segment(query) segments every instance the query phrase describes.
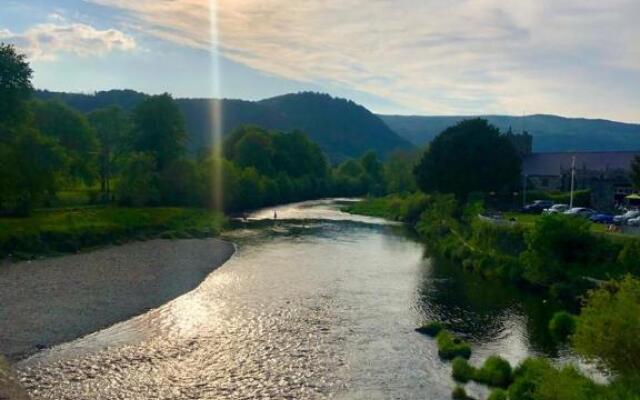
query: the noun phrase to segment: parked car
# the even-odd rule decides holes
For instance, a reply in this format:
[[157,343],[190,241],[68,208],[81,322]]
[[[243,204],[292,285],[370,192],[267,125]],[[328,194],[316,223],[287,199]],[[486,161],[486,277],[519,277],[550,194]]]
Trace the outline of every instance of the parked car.
[[547,200],[538,200],[526,205],[522,208],[522,212],[527,213],[538,214],[551,207],[555,204],[553,201]]
[[614,216],[610,214],[604,213],[594,213],[590,218],[591,221],[595,223],[608,224],[613,224],[614,222]]
[[614,217],[614,223],[622,225],[627,224],[627,222],[631,219],[637,218],[640,217],[640,211],[636,210],[632,210],[624,213],[625,214],[618,215]]
[[596,211],[589,208],[581,207],[574,207],[569,210],[565,211],[564,214],[569,215],[578,216],[586,218],[590,218],[592,215],[596,214]]
[[554,205],[548,208],[543,210],[543,214],[559,214],[569,210],[569,206],[565,204],[554,204]]
[[636,218],[632,218],[626,221],[626,224],[630,226],[640,226],[640,217],[634,217]]

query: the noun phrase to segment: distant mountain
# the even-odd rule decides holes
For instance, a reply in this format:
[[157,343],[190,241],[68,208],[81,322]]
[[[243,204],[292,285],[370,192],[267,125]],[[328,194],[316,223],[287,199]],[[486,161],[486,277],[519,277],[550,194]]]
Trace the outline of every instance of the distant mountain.
[[[397,149],[410,149],[414,146],[407,140],[396,134],[378,117],[365,108],[351,101],[332,97],[324,94],[306,92],[295,94],[290,94],[255,102],[238,100],[184,99],[175,99],[184,114],[190,137],[190,147],[193,151],[212,146],[213,110],[219,108],[223,113],[223,131],[226,135],[242,124],[255,124],[271,129],[288,131],[298,129],[305,132],[320,145],[332,161],[339,161],[353,157],[357,157],[372,149],[383,156]],[[38,91],[36,97],[43,99],[57,99],[83,112],[89,112],[95,109],[115,104],[129,110],[133,109],[146,95],[138,92],[127,90],[114,90],[91,95]]]
[[[491,115],[482,117],[506,132],[510,126],[516,133],[526,129],[533,137],[533,148],[535,152],[582,151],[627,151],[640,150],[640,124],[633,124],[597,119],[568,118],[551,115],[533,115],[521,117]],[[393,130],[416,145],[423,146],[430,142],[436,135],[448,127],[464,119],[473,117],[455,116],[403,116],[379,115],[384,122]]]

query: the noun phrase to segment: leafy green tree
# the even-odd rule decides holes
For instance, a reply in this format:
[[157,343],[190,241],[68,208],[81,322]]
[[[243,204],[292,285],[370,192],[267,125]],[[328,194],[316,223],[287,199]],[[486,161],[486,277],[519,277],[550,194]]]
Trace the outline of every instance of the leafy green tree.
[[187,137],[184,118],[181,112],[169,94],[148,97],[136,107],[133,113],[133,127],[131,141],[133,150],[139,152],[151,152],[157,160],[157,169],[160,170],[185,154]]
[[31,83],[32,75],[32,71],[24,55],[17,52],[14,46],[2,43],[0,43],[0,141],[9,133],[5,131],[9,124],[14,124],[25,119],[27,115],[28,111],[27,103],[31,95],[33,88]]
[[198,178],[195,164],[192,160],[179,159],[173,161],[159,173],[159,187],[162,204],[177,206],[192,206],[196,204],[198,200]]
[[158,176],[155,157],[151,154],[147,153],[136,152],[129,155],[125,162],[121,172],[117,188],[117,194],[119,202],[124,205],[131,206],[145,206],[158,204],[160,199],[160,194],[158,186]]
[[90,113],[88,119],[92,126],[97,136],[99,143],[98,169],[100,178],[101,191],[108,198],[111,190],[110,183],[116,163],[116,158],[121,155],[124,149],[124,141],[130,129],[130,121],[128,115],[119,107],[114,106],[106,108],[99,109]]
[[609,283],[604,287],[590,292],[579,317],[575,333],[571,339],[572,345],[577,352],[586,357],[597,361],[621,375],[634,377],[640,379],[640,318],[640,280],[628,276],[619,281]]
[[88,184],[92,183],[96,173],[96,163],[98,151],[98,141],[95,133],[85,117],[77,111],[61,103],[53,101],[43,102],[37,101],[32,104],[35,125],[43,134],[53,139],[64,149],[68,164],[68,176],[73,179],[80,179]]
[[414,170],[418,187],[425,192],[453,193],[458,199],[465,200],[471,192],[497,192],[517,187],[519,183],[521,172],[521,159],[509,140],[496,128],[483,119],[469,119],[448,128],[434,139]]
[[384,169],[383,174],[387,193],[410,193],[415,192],[417,188],[414,175],[413,174],[413,170],[417,162],[417,153],[413,152],[405,152],[397,151],[389,155],[384,163]]

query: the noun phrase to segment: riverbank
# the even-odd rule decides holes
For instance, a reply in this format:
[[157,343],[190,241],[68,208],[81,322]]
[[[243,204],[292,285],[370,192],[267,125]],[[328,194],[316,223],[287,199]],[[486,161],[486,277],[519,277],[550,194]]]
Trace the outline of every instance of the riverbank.
[[218,236],[225,224],[225,217],[220,213],[203,209],[167,207],[133,208],[107,207],[86,207],[61,209],[41,210],[26,218],[0,218],[0,259],[11,259],[16,261],[76,252],[102,246],[117,245],[136,240],[146,240],[158,238],[197,238]]
[[79,254],[32,261],[4,264],[0,269],[0,319],[3,323],[0,332],[0,353],[4,353],[11,361],[22,359],[42,349],[86,335],[159,306],[174,298],[195,288],[208,274],[228,260],[234,252],[234,244],[216,239],[155,240],[136,242]]

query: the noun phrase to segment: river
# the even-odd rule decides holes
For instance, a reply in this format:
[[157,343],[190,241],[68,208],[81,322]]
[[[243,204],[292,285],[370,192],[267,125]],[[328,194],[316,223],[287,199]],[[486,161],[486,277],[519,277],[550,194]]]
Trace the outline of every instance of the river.
[[[257,212],[225,235],[238,246],[237,252],[227,263],[209,275],[198,288],[154,310],[91,335],[45,351],[15,365],[18,375],[34,399],[243,399],[271,398],[294,399],[336,398],[341,399],[449,399],[454,384],[450,376],[450,365],[439,360],[435,341],[413,331],[423,320],[445,320],[456,333],[468,339],[473,345],[472,362],[478,362],[496,352],[514,363],[530,355],[541,354],[562,360],[572,358],[566,350],[556,349],[544,329],[555,305],[500,283],[485,281],[454,266],[424,258],[424,247],[400,226],[377,219],[350,215],[339,211],[339,201],[317,201],[277,207],[278,221],[272,221],[273,209]],[[470,393],[481,398],[487,394],[480,386],[466,385]]]

